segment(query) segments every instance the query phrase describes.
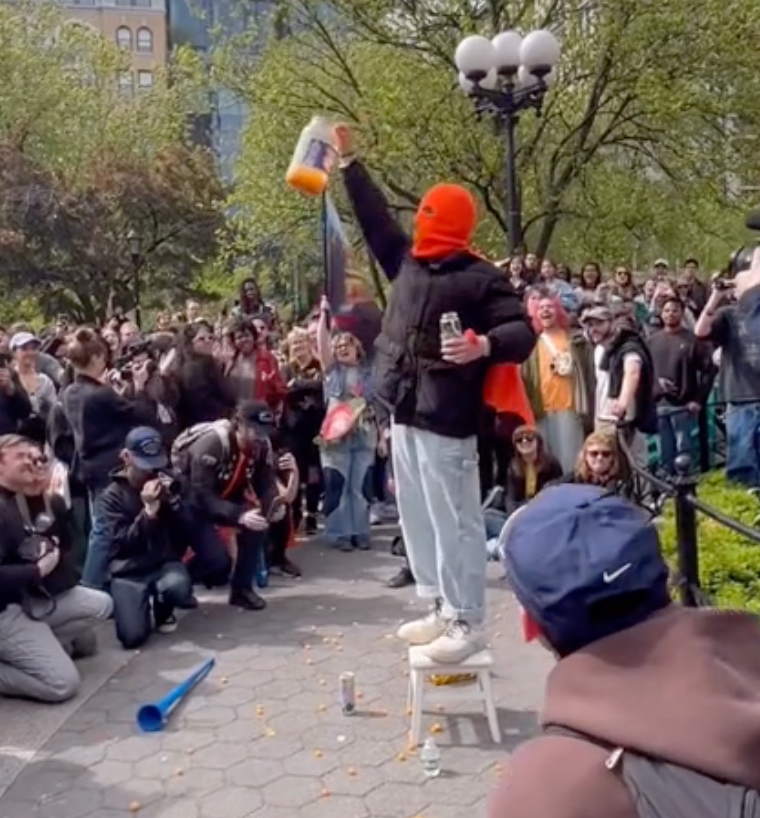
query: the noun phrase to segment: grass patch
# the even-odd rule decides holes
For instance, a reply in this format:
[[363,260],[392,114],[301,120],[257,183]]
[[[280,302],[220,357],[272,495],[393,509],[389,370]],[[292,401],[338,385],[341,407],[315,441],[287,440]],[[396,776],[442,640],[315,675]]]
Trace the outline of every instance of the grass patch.
[[[703,588],[717,606],[760,612],[760,545],[755,544],[703,515],[697,513],[700,577]],[[751,526],[760,513],[760,505],[755,498],[748,495],[746,489],[727,483],[723,472],[714,472],[704,477],[700,482],[697,493],[701,500],[730,517]],[[675,520],[672,500],[666,506],[660,531],[664,550],[669,561],[675,565]]]

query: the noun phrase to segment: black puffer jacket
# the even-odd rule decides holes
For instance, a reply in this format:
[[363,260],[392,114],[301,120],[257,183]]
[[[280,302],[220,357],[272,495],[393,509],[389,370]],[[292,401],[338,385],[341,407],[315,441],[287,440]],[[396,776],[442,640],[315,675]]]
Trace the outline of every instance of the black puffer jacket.
[[[482,406],[482,390],[488,368],[492,363],[524,362],[535,345],[535,336],[527,321],[521,301],[502,272],[492,264],[466,252],[432,263],[421,262],[411,257],[409,239],[389,213],[385,199],[360,162],[354,162],[343,172],[347,191],[368,244],[393,286],[376,349],[374,372],[376,397],[397,422],[453,438],[465,438],[477,434]],[[445,312],[457,312],[463,328],[487,336],[491,345],[491,357],[462,366],[442,361],[440,345],[440,317]]]

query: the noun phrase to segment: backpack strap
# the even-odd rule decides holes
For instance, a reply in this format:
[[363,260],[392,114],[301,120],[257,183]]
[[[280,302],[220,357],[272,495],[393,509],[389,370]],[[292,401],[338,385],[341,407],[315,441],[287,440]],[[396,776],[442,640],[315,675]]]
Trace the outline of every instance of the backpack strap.
[[571,738],[592,744],[608,752],[609,754],[605,764],[608,770],[613,771],[618,767],[625,751],[623,748],[599,738],[561,725],[555,725],[551,724],[544,727],[542,733],[545,735],[556,735]]

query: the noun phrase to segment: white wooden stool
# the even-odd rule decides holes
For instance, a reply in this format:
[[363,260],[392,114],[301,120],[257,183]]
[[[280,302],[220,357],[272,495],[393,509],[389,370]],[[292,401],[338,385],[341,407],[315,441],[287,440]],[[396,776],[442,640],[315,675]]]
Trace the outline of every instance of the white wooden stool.
[[[491,680],[491,671],[494,661],[490,650],[483,650],[471,656],[459,664],[438,664],[426,656],[423,647],[409,647],[410,680],[409,685],[408,706],[411,710],[411,745],[416,746],[422,742],[422,716],[426,696],[428,703],[442,703],[456,701],[477,701],[482,702],[492,738],[495,743],[501,743],[501,734],[494,701]],[[447,675],[460,675],[467,674],[476,676],[475,682],[453,685],[447,689],[437,688],[426,688],[426,677],[434,674]]]

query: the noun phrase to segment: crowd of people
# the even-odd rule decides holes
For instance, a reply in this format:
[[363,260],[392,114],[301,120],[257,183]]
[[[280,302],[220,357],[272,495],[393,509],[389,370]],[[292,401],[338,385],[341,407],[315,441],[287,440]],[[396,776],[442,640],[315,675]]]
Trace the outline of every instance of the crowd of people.
[[[401,634],[411,642],[439,641],[433,655],[451,662],[482,645],[485,553],[496,554],[499,535],[509,517],[547,485],[559,481],[618,486],[626,475],[616,433],[622,423],[630,449],[644,457],[646,434],[659,438],[661,469],[673,473],[678,455],[694,452],[695,431],[718,373],[719,398],[727,404],[728,476],[754,487],[760,483],[757,445],[748,443],[760,398],[759,353],[725,287],[705,287],[693,258],[675,275],[661,258],[647,276],[620,266],[606,277],[597,263],[586,263],[577,275],[564,266],[524,253],[494,265],[468,249],[477,214],[471,194],[454,185],[438,185],[422,200],[412,240],[401,231],[353,150],[350,132],[341,133],[343,176],[360,228],[394,289],[384,314],[364,281],[349,277],[344,305],[322,299],[301,322],[286,326],[251,278],[242,283],[237,301],[224,318],[207,316],[201,303],[190,299],[181,313],[160,312],[147,332],[125,316],[109,318],[100,328],[71,326],[64,315],[40,337],[22,323],[0,331],[0,487],[7,489],[3,512],[14,535],[0,555],[0,621],[53,594],[50,617],[64,607],[54,599],[77,590],[84,618],[113,616],[120,641],[129,648],[176,626],[175,609],[197,606],[193,586],[230,586],[229,604],[259,611],[270,572],[301,576],[287,549],[299,532],[320,535],[342,553],[371,548],[371,524],[399,515],[408,560],[389,584],[396,587],[415,581],[420,595],[435,602],[434,619],[410,624]],[[28,584],[15,580],[28,539],[44,556]],[[57,502],[33,516],[16,502],[25,479],[36,502],[52,493]],[[0,692],[19,695],[19,679],[3,684],[4,667],[19,664],[0,651]],[[462,331],[442,339],[440,317],[454,313]],[[70,658],[39,659],[72,679]],[[82,651],[69,641],[62,648],[70,656]],[[46,529],[36,517],[52,518]]]

